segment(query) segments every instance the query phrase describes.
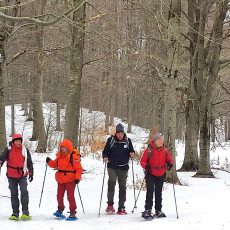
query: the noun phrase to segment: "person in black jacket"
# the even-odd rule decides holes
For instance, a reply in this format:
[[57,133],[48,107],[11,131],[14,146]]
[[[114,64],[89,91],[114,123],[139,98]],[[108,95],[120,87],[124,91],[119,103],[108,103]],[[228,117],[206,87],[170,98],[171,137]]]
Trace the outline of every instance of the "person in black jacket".
[[126,183],[128,174],[129,164],[129,159],[134,157],[135,154],[131,140],[128,138],[124,132],[124,128],[122,124],[118,124],[116,127],[116,134],[108,139],[106,144],[102,153],[104,162],[107,163],[108,173],[109,178],[108,181],[108,189],[107,193],[108,201],[108,205],[106,209],[106,213],[114,213],[115,211],[113,204],[116,181],[118,180],[119,188],[119,198],[118,209],[117,214],[122,215],[127,214],[125,210],[124,204],[126,200]]
[[12,134],[12,140],[10,143],[10,147],[5,149],[1,155],[0,160],[2,163],[6,162],[7,172],[7,176],[9,184],[9,188],[11,193],[11,202],[13,213],[9,219],[12,220],[19,220],[19,208],[18,187],[20,188],[21,194],[22,213],[21,219],[26,220],[31,219],[28,208],[29,201],[29,197],[27,187],[27,176],[30,183],[33,179],[33,165],[30,153],[28,149],[22,144],[23,140],[20,134]]

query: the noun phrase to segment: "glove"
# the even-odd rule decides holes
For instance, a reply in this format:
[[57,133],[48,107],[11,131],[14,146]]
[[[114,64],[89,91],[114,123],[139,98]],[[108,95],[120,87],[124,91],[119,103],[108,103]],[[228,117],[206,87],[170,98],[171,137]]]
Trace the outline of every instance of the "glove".
[[173,164],[172,163],[168,163],[167,165],[167,169],[170,170],[173,166]]
[[77,179],[75,180],[75,184],[78,184],[80,181],[81,180]]
[[151,171],[151,167],[148,163],[145,168],[145,172],[146,174],[150,172]]
[[46,160],[47,165],[50,160],[51,160],[48,156],[46,159]]
[[33,181],[33,175],[29,175],[28,181],[31,182]]

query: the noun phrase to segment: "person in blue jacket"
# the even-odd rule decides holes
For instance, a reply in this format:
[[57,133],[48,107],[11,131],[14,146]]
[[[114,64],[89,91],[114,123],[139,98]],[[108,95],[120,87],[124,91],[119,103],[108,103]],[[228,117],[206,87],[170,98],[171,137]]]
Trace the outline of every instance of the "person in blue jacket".
[[129,167],[128,163],[130,158],[133,158],[135,154],[131,140],[127,137],[124,131],[124,128],[122,124],[118,124],[116,127],[116,132],[114,136],[109,137],[102,153],[104,163],[107,163],[108,173],[109,178],[108,179],[108,189],[107,193],[108,203],[106,210],[107,213],[115,213],[115,210],[113,206],[114,202],[114,197],[116,181],[118,181],[119,187],[119,198],[118,209],[117,214],[122,215],[128,214],[125,210],[126,192],[126,184],[128,173]]

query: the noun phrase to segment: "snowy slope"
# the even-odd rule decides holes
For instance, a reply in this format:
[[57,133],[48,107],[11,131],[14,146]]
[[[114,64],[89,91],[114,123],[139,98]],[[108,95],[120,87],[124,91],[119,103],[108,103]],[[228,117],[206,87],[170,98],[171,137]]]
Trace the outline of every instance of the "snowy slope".
[[[107,175],[106,174],[100,218],[98,215],[104,165],[101,161],[94,160],[90,158],[82,158],[83,167],[87,169],[87,173],[83,175],[83,179],[79,185],[84,207],[86,214],[83,214],[77,190],[76,191],[76,197],[78,208],[78,214],[79,220],[75,222],[68,222],[64,220],[55,220],[51,214],[55,211],[57,206],[56,197],[56,182],[54,178],[55,171],[48,167],[41,208],[38,208],[45,168],[45,162],[46,154],[33,154],[32,155],[34,163],[35,173],[33,182],[29,183],[30,205],[30,212],[33,217],[32,221],[26,222],[14,222],[7,220],[11,212],[10,199],[1,195],[9,196],[8,183],[4,173],[5,165],[2,169],[2,174],[0,180],[0,223],[1,229],[5,229],[12,230],[17,228],[24,229],[72,229],[109,229],[114,230],[133,229],[131,230],[144,229],[190,230],[207,229],[212,230],[230,229],[229,205],[230,180],[229,175],[225,172],[216,172],[216,179],[200,179],[192,177],[193,173],[177,173],[184,186],[175,186],[176,195],[179,215],[179,219],[176,218],[176,214],[173,189],[172,184],[165,184],[163,194],[163,210],[166,214],[167,218],[152,220],[154,221],[146,222],[139,216],[144,209],[145,191],[141,192],[137,205],[138,208],[132,213],[134,202],[133,189],[128,189],[126,207],[128,215],[124,216],[119,216],[115,215],[109,216],[104,213],[106,206]],[[212,159],[218,156],[224,160],[227,155],[227,150],[216,149],[212,154]],[[179,144],[177,146],[178,157],[177,155],[178,168],[181,163],[183,158],[183,145]],[[143,172],[140,166],[134,163],[135,178],[143,179]],[[128,185],[132,185],[132,173],[129,169]],[[25,132],[29,135],[31,131],[28,123],[28,128]],[[117,204],[118,193],[116,190],[115,199],[115,204]],[[131,136],[138,145],[138,137]],[[66,208],[66,213],[68,210],[68,202],[65,200]],[[17,122],[19,127],[24,122]],[[50,153],[52,159],[55,153]]]

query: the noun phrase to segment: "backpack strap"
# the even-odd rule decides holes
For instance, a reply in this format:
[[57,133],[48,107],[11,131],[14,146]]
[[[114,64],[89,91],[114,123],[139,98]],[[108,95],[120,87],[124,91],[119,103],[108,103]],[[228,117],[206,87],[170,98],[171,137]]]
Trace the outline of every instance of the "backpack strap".
[[69,161],[72,166],[73,166],[73,154],[75,154],[75,152],[73,150],[70,155],[70,160]]
[[[117,142],[114,137],[115,136],[111,136],[110,146],[110,150],[113,146],[113,145]],[[127,136],[125,136],[125,142],[127,146],[128,150],[129,148],[129,141]]]
[[115,142],[115,140],[114,136],[111,136],[110,145],[110,150],[112,148]]

